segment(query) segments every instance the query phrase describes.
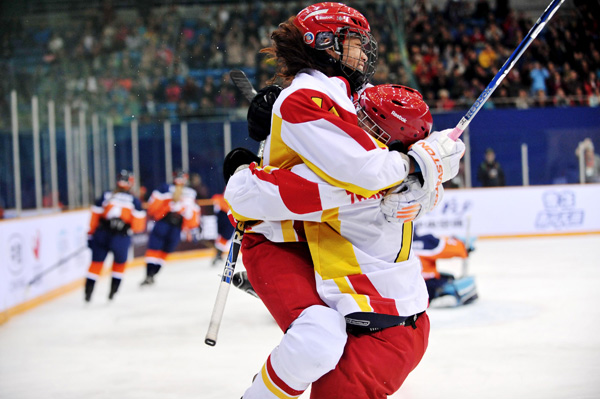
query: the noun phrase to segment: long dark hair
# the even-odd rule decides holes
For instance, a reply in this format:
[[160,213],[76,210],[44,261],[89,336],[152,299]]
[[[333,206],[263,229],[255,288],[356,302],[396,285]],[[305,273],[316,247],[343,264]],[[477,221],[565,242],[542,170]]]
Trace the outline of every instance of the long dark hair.
[[287,83],[291,81],[300,70],[307,68],[315,69],[320,71],[329,76],[333,76],[335,73],[334,59],[324,50],[316,50],[308,46],[304,43],[302,33],[293,22],[296,16],[292,16],[286,21],[280,24],[276,30],[272,32],[271,37],[273,44],[271,47],[263,48],[260,52],[268,55],[268,58],[276,61],[277,68],[274,80],[280,79]]

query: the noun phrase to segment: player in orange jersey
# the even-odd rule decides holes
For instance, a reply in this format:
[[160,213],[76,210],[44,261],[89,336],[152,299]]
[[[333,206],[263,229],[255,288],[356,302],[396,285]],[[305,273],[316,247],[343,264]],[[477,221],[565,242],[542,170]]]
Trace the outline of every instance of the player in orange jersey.
[[112,278],[109,299],[111,301],[119,288],[126,265],[132,234],[141,232],[145,229],[146,213],[142,208],[140,200],[129,192],[134,182],[133,175],[126,170],[122,170],[117,177],[117,186],[115,190],[105,192],[92,207],[92,213],[89,233],[88,244],[92,251],[92,262],[88,270],[85,286],[85,301],[90,302],[95,283],[99,276],[105,259],[109,251],[113,252],[114,258],[112,269]]
[[437,261],[441,259],[460,258],[466,260],[470,254],[474,249],[472,239],[467,242],[456,237],[446,236],[437,237],[431,234],[426,234],[420,235],[415,231],[413,238],[413,249],[416,255],[420,258],[422,266],[422,274],[426,282],[430,303],[433,307],[442,304],[453,306],[463,305],[475,301],[478,297],[474,279],[472,276],[463,276],[459,278],[449,273],[441,273],[437,267]]
[[200,208],[196,203],[196,190],[186,186],[188,179],[188,174],[182,171],[177,171],[174,177],[173,184],[164,184],[152,193],[148,203],[148,215],[156,221],[149,236],[148,247],[145,255],[146,263],[146,278],[142,281],[141,286],[154,284],[154,277],[165,263],[168,254],[174,251],[181,240],[182,233],[190,237],[199,235]]

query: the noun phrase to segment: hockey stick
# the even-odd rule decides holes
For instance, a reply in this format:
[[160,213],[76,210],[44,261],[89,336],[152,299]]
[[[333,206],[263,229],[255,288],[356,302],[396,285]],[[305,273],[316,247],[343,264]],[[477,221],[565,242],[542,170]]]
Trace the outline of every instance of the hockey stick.
[[[237,87],[248,101],[251,102],[253,98],[257,95],[257,92],[250,81],[245,73],[241,70],[237,69],[230,70],[230,77],[235,86]],[[264,140],[260,142],[260,144],[258,152],[258,156],[261,158],[264,150],[265,141]]]
[[88,248],[88,246],[86,245],[65,257],[61,259],[57,262],[39,273],[35,276],[29,281],[28,286],[29,287],[34,284],[38,281],[44,276],[53,270],[58,268]]
[[[205,344],[212,346],[216,345],[218,333],[223,316],[225,306],[232,280],[244,233],[245,222],[238,222],[236,226],[227,260],[224,269],[220,285],[219,286],[207,333],[205,337]],[[257,93],[243,71],[235,69],[230,72],[230,76],[235,86],[241,91],[248,101],[251,101]],[[261,143],[258,156],[262,156],[262,151],[264,147],[264,141]]]
[[535,39],[565,0],[552,0],[552,1],[528,33],[491,81],[486,88],[480,95],[464,117],[459,122],[450,134],[449,137],[454,140],[457,140],[467,127],[475,116],[487,101],[491,95],[514,66],[518,60],[534,39]]
[[245,222],[238,222],[233,235],[232,242],[228,257],[224,269],[220,285],[219,286],[208,330],[205,339],[205,343],[210,346],[215,346],[221,321],[223,316],[224,310],[236,264],[239,252],[241,247],[241,243],[244,233]]
[[256,96],[257,92],[252,85],[245,73],[241,70],[237,69],[230,70],[230,77],[234,84],[242,93],[247,100],[250,101]]
[[471,215],[466,215],[466,225],[465,246],[467,246],[467,257],[463,259],[462,264],[462,277],[466,276],[468,272],[469,260],[469,252],[468,248],[470,247],[470,233]]

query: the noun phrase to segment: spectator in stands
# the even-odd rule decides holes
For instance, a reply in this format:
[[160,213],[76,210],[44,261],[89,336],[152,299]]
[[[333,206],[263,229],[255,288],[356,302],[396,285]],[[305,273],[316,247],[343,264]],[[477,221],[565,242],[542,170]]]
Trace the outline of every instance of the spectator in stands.
[[550,104],[547,97],[546,92],[542,89],[540,89],[535,92],[534,103],[534,107],[538,107],[542,108],[547,106]]
[[538,93],[541,89],[545,93],[547,92],[547,88],[546,81],[550,76],[548,71],[544,66],[543,68],[539,61],[535,61],[529,74],[531,81],[531,86],[530,90],[532,95]]
[[[139,18],[121,18],[122,7],[115,8],[110,2],[95,15],[75,22],[67,21],[59,28],[46,22],[35,25],[25,17],[9,19],[0,33],[0,72],[16,69],[15,73],[8,72],[6,86],[16,87],[22,97],[28,100],[35,92],[43,103],[50,97],[59,102],[83,95],[88,106],[104,114],[109,113],[115,94],[123,103],[129,100],[119,92],[124,88],[116,83],[129,78],[129,91],[144,87],[134,98],[140,107],[144,104],[149,83],[161,89],[152,91],[158,109],[166,102],[164,81],[177,76],[181,86],[188,76],[202,85],[201,78],[187,70],[215,69],[217,82],[233,65],[256,69],[256,76],[272,75],[273,65],[264,64],[264,57],[257,56],[258,48],[268,46],[269,33],[277,27],[274,23],[287,15],[286,7],[263,7],[263,1],[256,5],[234,7],[225,5],[149,7],[136,0],[131,5],[140,12]],[[400,71],[400,46],[395,35],[388,31],[387,24],[379,24],[373,28],[381,45],[380,54],[390,71],[381,70],[375,79],[408,84],[415,77],[423,93],[434,92],[433,101],[437,101],[441,89],[448,90],[456,108],[465,106],[460,99],[467,83],[478,94],[490,80],[496,65],[505,59],[534,24],[525,14],[511,9],[507,0],[496,0],[494,17],[490,0],[448,0],[444,12],[437,9],[426,0],[419,0],[410,8],[405,33],[411,67]],[[575,8],[562,8],[528,51],[523,62],[517,65],[505,80],[511,80],[507,95],[516,99],[522,86],[528,87],[532,97],[540,89],[544,90],[550,104],[564,104],[562,99],[554,100],[560,85],[572,106],[596,105],[597,72],[600,68],[600,43],[592,39],[597,32],[596,1],[575,3]],[[367,0],[362,0],[372,20],[385,20],[389,5],[374,5]],[[81,90],[80,83],[65,87],[64,82],[85,82],[91,77],[104,86],[95,90]],[[6,126],[7,111],[0,103],[0,126]],[[119,119],[126,120],[125,107],[120,103],[116,110]],[[214,108],[214,93],[205,102]],[[532,68],[528,56],[540,61]],[[231,107],[240,104],[224,102],[218,106]],[[522,107],[525,101],[509,102]],[[42,56],[46,62],[39,66]]]
[[524,89],[520,89],[518,93],[518,98],[516,99],[515,104],[516,108],[521,109],[528,109],[530,106],[530,100],[528,92]]
[[596,107],[600,105],[600,87],[596,87],[593,92],[589,95],[588,100],[588,105],[591,107]]
[[491,148],[488,148],[485,153],[485,157],[484,161],[480,164],[477,176],[483,187],[490,187],[505,186],[505,179],[504,172],[500,164],[496,159],[495,151]]
[[600,155],[596,154],[594,145],[590,138],[587,138],[580,142],[574,154],[579,158],[583,157],[583,161],[584,175],[585,183],[600,183]]

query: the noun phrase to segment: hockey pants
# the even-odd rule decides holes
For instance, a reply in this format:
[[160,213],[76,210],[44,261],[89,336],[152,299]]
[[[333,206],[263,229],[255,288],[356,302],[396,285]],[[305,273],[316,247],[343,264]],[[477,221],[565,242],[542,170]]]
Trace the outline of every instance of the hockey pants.
[[[246,234],[242,242],[243,260],[253,287],[285,334],[280,343],[272,352],[256,379],[244,395],[244,399],[292,398],[301,394],[312,381],[311,399],[384,399],[398,389],[409,374],[420,361],[427,347],[429,332],[429,319],[425,313],[417,320],[416,328],[400,326],[386,329],[376,333],[357,335],[346,335],[344,321],[339,313],[326,307],[317,293],[313,267],[308,247],[305,243],[274,243],[257,234]],[[344,348],[340,359],[340,348]],[[314,370],[305,370],[311,366]]]

